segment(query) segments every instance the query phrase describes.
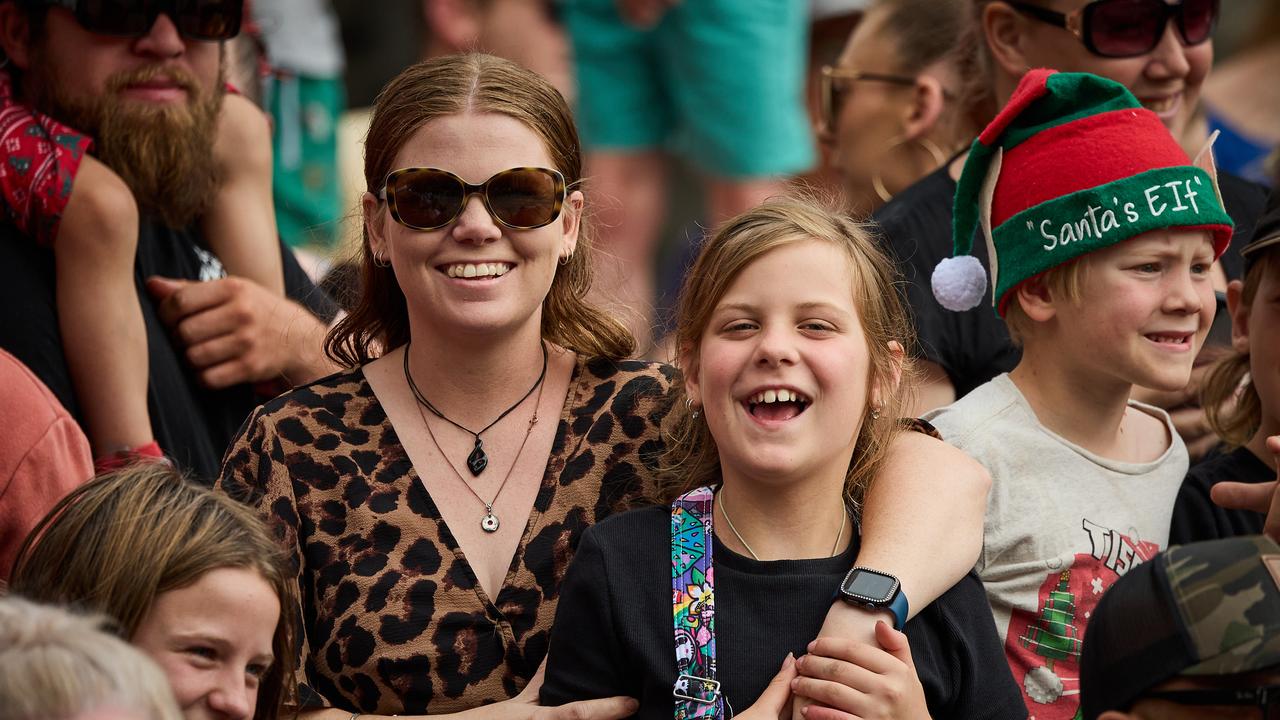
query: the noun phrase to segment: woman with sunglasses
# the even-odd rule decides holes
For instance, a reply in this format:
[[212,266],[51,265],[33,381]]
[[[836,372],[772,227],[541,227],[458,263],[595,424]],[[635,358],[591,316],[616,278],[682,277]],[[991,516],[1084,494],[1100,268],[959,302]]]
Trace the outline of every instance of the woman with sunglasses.
[[[285,540],[297,569],[303,634],[299,704],[305,716],[349,720],[351,713],[436,713],[466,711],[503,718],[591,711],[607,717],[630,714],[635,706],[616,698],[590,708],[538,709],[534,703],[562,576],[585,528],[643,493],[653,482],[674,370],[664,365],[627,361],[634,343],[620,323],[585,303],[590,269],[579,144],[569,107],[544,79],[510,62],[481,54],[433,59],[409,68],[385,87],[377,100],[366,143],[362,293],[355,307],[329,338],[328,352],[351,369],[281,396],[254,412],[226,457],[220,486],[258,507]],[[964,456],[919,433],[903,433],[867,505],[859,563],[900,576],[911,605],[923,607],[962,577],[976,557],[985,498],[982,472]],[[871,639],[876,616],[836,604],[823,633]]]
[[[1147,107],[1158,114],[1175,137],[1183,138],[1213,58],[1212,32],[1221,9],[1218,0],[1183,0],[1171,4],[1163,0],[965,0],[972,17],[962,42],[961,61],[968,86],[963,93],[974,118],[984,125],[1010,96],[1023,74],[1030,68],[1045,67],[1072,72],[1090,72],[1122,83]],[[907,281],[907,298],[916,321],[926,379],[917,400],[917,413],[945,405],[999,374],[1013,368],[1020,355],[1002,322],[990,310],[989,294],[983,305],[961,313],[940,307],[931,290],[932,271],[951,249],[952,204],[963,156],[902,192],[875,214],[892,251],[898,255]],[[1226,209],[1236,222],[1237,234],[1216,273],[1220,288],[1243,271],[1239,253],[1265,204],[1265,192],[1259,186],[1226,173],[1218,174]],[[1189,446],[1206,432],[1197,410],[1174,417]],[[976,243],[974,255],[987,264],[985,244]],[[1186,398],[1149,398],[1161,405],[1177,404]],[[1187,148],[1193,156],[1200,147]]]
[[835,65],[822,68],[818,136],[828,148],[832,165],[841,176],[852,210],[859,215],[871,213],[903,189],[942,165],[968,142],[976,132],[957,102],[962,80],[954,56],[955,39],[964,24],[964,0],[878,0],[865,11]]

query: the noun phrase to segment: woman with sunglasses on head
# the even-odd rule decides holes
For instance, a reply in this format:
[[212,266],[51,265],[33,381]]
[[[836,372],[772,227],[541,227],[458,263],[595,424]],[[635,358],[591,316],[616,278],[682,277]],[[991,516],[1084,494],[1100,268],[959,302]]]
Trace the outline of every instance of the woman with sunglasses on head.
[[[1175,137],[1183,138],[1213,57],[1212,32],[1221,9],[1218,0],[1016,0],[965,0],[971,14],[963,36],[960,61],[968,86],[963,92],[968,113],[982,127],[1009,98],[1025,71],[1038,67],[1097,74],[1124,84],[1145,106],[1158,114]],[[951,251],[952,208],[963,155],[899,194],[875,214],[890,250],[899,257],[907,283],[906,293],[917,327],[924,380],[916,405],[917,413],[943,406],[1017,364],[1020,355],[1002,322],[986,306],[956,313],[940,306],[931,289],[933,268]],[[1265,204],[1263,188],[1226,173],[1218,174],[1225,206],[1238,231],[1216,274],[1220,289],[1243,270],[1239,253]],[[1173,416],[1189,445],[1206,432],[1198,410]],[[1185,398],[1149,398],[1163,406],[1176,405]],[[985,244],[975,243],[974,255],[987,264]]]
[[835,65],[822,68],[818,136],[828,146],[833,167],[840,173],[852,210],[858,215],[869,214],[911,184],[941,166],[972,138],[978,128],[971,126],[957,101],[962,83],[954,49],[955,39],[964,24],[964,0],[878,0],[866,10]]
[[[349,370],[285,394],[255,411],[226,457],[220,486],[268,516],[292,553],[298,580],[303,633],[299,704],[304,716],[349,719],[352,713],[437,713],[470,711],[473,717],[627,715],[634,709],[621,697],[568,708],[539,708],[534,704],[562,576],[584,529],[645,492],[654,477],[674,370],[666,365],[628,361],[634,343],[620,323],[585,303],[590,265],[579,142],[568,105],[544,79],[508,61],[474,53],[434,59],[408,68],[378,95],[366,143],[362,294],[356,306],[330,337],[328,349]],[[900,576],[911,604],[927,604],[962,577],[977,556],[986,482],[980,467],[921,433],[906,433],[894,445],[878,491],[868,498],[860,563]],[[836,603],[822,632],[869,640],[877,617],[904,610],[885,602],[876,615]]]

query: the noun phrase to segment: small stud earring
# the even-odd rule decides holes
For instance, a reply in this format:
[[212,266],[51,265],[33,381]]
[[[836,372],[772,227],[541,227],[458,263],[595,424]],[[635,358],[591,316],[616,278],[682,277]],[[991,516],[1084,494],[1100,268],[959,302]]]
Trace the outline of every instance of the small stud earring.
[[870,418],[874,421],[879,419],[881,414],[880,408],[872,408],[870,415]]

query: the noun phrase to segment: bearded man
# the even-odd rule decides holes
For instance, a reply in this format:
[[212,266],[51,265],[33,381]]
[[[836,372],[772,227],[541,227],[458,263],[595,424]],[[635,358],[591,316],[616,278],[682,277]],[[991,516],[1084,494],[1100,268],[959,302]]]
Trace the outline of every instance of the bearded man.
[[[35,108],[93,137],[97,157],[117,173],[131,189],[142,216],[134,268],[147,334],[149,365],[148,407],[156,440],[179,465],[209,479],[215,476],[228,441],[262,396],[254,391],[284,381],[295,384],[310,381],[333,369],[321,351],[325,325],[337,308],[309,282],[290,252],[282,248],[288,300],[242,278],[227,277],[197,227],[221,181],[212,156],[215,127],[224,92],[224,41],[196,38],[231,37],[238,27],[242,0],[95,0],[0,0],[0,41],[17,93]],[[34,370],[68,409],[76,413],[75,397],[58,331],[53,254],[10,224],[0,224],[0,344]]]

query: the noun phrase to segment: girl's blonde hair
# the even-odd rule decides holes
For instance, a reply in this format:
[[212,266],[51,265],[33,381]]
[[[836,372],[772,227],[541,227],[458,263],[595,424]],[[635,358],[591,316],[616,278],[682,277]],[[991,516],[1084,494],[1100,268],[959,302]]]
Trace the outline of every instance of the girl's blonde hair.
[[[582,155],[574,118],[564,98],[547,80],[513,62],[488,55],[471,53],[434,58],[409,67],[385,86],[376,99],[365,143],[365,179],[368,192],[378,195],[398,153],[417,130],[433,119],[463,113],[496,113],[519,120],[543,141],[555,168],[562,173],[570,191],[582,188]],[[591,285],[591,241],[584,221],[575,250],[565,266],[559,266],[543,304],[542,338],[585,355],[622,359],[634,353],[635,340],[619,321],[587,302],[586,295]],[[410,341],[407,301],[392,269],[375,264],[366,225],[359,253],[360,291],[350,313],[337,324],[326,339],[326,353],[339,364],[350,367],[371,361],[384,349],[392,349]]]
[[164,673],[145,654],[105,630],[106,618],[74,615],[60,608],[39,605],[16,597],[0,597],[0,720],[69,720],[92,710],[109,709],[131,711],[131,716],[151,720],[183,720]]
[[[879,250],[868,227],[851,221],[815,198],[801,195],[773,199],[726,222],[705,244],[687,274],[678,306],[676,337],[682,364],[697,365],[701,339],[719,301],[744,269],[769,252],[785,246],[814,240],[831,243],[847,253],[853,278],[852,296],[871,355],[867,397],[875,386],[880,389],[879,419],[872,418],[870,402],[865,410],[845,484],[845,497],[851,507],[858,508],[900,427],[897,419],[907,405],[914,383],[909,359],[893,354],[888,344],[895,340],[905,348],[913,347],[912,330],[897,289],[898,275],[890,260]],[[693,488],[720,483],[720,466],[717,446],[705,421],[687,406],[687,390],[682,380],[675,387],[656,499],[664,504]]]
[[191,482],[165,463],[140,463],[83,484],[58,503],[30,534],[17,555],[10,583],[10,591],[38,601],[100,613],[111,619],[122,639],[131,639],[160,594],[190,585],[211,570],[228,567],[255,569],[272,588],[280,601],[281,613],[272,642],[274,662],[261,681],[255,719],[274,720],[292,684],[297,652],[293,642],[296,607],[296,582],[280,544],[252,510],[227,496]]
[[[1204,409],[1211,429],[1232,448],[1246,444],[1257,433],[1262,421],[1262,402],[1250,374],[1250,356],[1248,352],[1235,352],[1217,362],[1207,376],[1201,389],[1201,405]],[[1244,279],[1241,300],[1246,307],[1253,303],[1265,274],[1273,264],[1280,264],[1280,252],[1268,250],[1253,263]]]

